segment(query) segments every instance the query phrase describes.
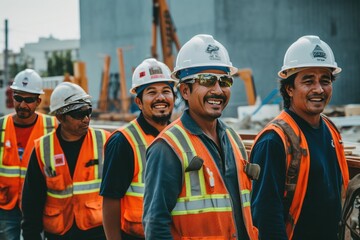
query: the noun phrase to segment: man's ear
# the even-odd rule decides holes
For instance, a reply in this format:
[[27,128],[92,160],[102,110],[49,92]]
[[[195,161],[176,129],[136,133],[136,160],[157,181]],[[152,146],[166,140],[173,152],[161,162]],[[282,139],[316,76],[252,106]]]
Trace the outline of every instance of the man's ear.
[[291,97],[293,96],[293,89],[295,88],[290,85],[286,85],[288,86],[285,86],[285,89],[288,95]]
[[190,93],[190,89],[188,84],[182,83],[181,85],[180,83],[179,89],[180,93],[182,96],[184,100],[188,100]]
[[142,102],[140,98],[136,96],[134,100],[140,110],[142,110]]
[[39,96],[37,99],[37,105],[35,106],[39,106],[42,101],[42,100]]

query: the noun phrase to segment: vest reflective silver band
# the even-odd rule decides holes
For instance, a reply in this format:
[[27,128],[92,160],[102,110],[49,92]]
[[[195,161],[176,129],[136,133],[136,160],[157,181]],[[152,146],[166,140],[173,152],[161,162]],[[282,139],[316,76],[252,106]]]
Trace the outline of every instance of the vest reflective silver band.
[[[133,143],[136,147],[137,148],[133,150],[135,150],[139,160],[141,160],[138,162],[139,168],[139,172],[141,172],[141,173],[138,177],[138,182],[143,183],[144,183],[144,167],[146,163],[146,150],[148,146],[148,144],[145,140],[143,136],[141,135],[141,131],[137,125],[136,125],[135,121],[130,122],[129,124],[124,130],[131,138]],[[131,191],[130,187],[129,189],[129,190]]]

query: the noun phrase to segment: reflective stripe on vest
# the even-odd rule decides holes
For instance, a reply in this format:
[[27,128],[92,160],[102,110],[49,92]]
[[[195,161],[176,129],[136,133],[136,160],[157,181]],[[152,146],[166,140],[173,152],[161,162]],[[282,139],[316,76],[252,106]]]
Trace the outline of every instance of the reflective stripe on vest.
[[5,143],[5,131],[8,119],[8,118],[12,116],[6,116],[0,119],[0,127],[1,125],[0,134],[0,138],[1,142],[0,149],[0,176],[7,177],[17,177],[21,176],[23,171],[26,171],[26,169],[24,170],[19,168],[19,166],[7,166],[3,165],[3,161],[4,157],[5,145],[8,143]]
[[56,119],[54,117],[48,116],[44,114],[42,114],[43,121],[44,127],[44,135],[48,134],[49,133],[55,129],[55,123]]
[[190,161],[196,156],[196,152],[194,147],[191,141],[183,128],[178,125],[174,125],[170,130],[165,132],[164,134],[169,136],[176,144],[180,148],[183,155],[181,156],[183,160],[183,168],[184,176],[183,183],[185,179],[186,189],[186,196],[189,197],[193,196],[206,195],[206,190],[205,181],[202,174],[200,176],[198,171],[185,172],[185,170],[188,166]]
[[[175,207],[171,213],[172,216],[181,215],[187,215],[192,213],[217,212],[231,212],[232,210],[231,202],[229,194],[208,194],[206,191],[206,187],[204,177],[201,173],[199,176],[199,171],[193,171],[187,172],[183,171],[186,187],[186,196],[178,198],[177,202]],[[190,162],[196,154],[195,149],[185,130],[178,125],[174,125],[173,127],[164,133],[166,135],[172,139],[180,149],[182,153],[183,165],[184,169],[186,169]]]
[[[95,180],[79,182],[74,182],[73,185],[62,191],[59,191],[51,189],[47,190],[49,195],[55,198],[66,198],[72,196],[72,195],[83,194],[98,192],[100,186],[102,174],[103,162],[103,145],[106,140],[106,136],[103,131],[99,130],[90,129],[92,136],[94,146],[93,153],[95,159],[98,159],[97,167],[94,168],[94,174],[96,178]],[[54,138],[55,134],[51,134],[44,137],[40,139],[40,151],[41,159],[44,165],[44,169],[55,170],[55,162],[53,157],[54,155]]]
[[140,174],[136,177],[138,177],[138,182],[131,182],[131,183],[126,193],[126,195],[143,197],[144,193],[144,168],[146,160],[146,150],[148,146],[148,144],[143,136],[139,126],[135,121],[131,121],[127,127],[122,130],[131,138],[131,142],[136,145],[135,151],[137,151],[133,154],[136,154],[138,158],[138,165]]

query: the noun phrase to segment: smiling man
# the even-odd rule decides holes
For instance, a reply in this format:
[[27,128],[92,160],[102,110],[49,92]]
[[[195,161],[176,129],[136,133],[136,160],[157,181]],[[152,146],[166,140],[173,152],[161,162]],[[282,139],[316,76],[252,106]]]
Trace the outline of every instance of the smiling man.
[[151,58],[143,61],[133,72],[131,93],[136,95],[135,101],[141,112],[138,117],[127,125],[115,131],[106,144],[105,152],[104,175],[101,187],[101,194],[104,198],[103,207],[103,214],[105,231],[108,239],[116,240],[120,239],[131,240],[144,239],[144,232],[141,220],[143,209],[144,177],[145,161],[145,151],[150,144],[155,138],[169,123],[174,106],[175,97],[174,90],[174,85],[177,81],[171,78],[171,73],[169,69],[165,64],[155,59]]
[[219,119],[228,103],[230,98],[233,81],[232,75],[237,72],[237,68],[233,67],[225,47],[211,36],[203,34],[195,36],[182,46],[178,54],[173,78],[179,79],[179,91],[186,104],[187,108],[181,117],[173,122],[170,127],[161,132],[158,138],[152,143],[147,152],[147,164],[145,172],[145,187],[143,224],[145,228],[145,236],[147,240],[169,239],[257,239],[257,230],[252,224],[250,209],[250,197],[251,183],[248,174],[244,170],[246,166],[255,172],[259,169],[248,164],[246,152],[239,136]]
[[251,161],[260,165],[262,169],[259,180],[253,182],[252,206],[254,223],[259,229],[261,239],[267,240],[272,239],[282,240],[289,239],[319,239],[336,240],[341,213],[341,203],[342,191],[347,187],[349,175],[343,147],[341,137],[336,128],[322,112],[331,99],[335,77],[341,70],[337,65],[331,48],[317,36],[303,36],[291,45],[285,54],[283,67],[278,74],[280,78],[280,91],[282,95],[285,109],[258,135],[251,153]]

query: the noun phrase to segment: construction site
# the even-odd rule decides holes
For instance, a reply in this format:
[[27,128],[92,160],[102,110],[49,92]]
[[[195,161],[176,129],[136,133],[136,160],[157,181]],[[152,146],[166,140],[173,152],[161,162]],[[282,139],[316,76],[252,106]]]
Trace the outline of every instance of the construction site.
[[[341,4],[334,0],[326,1],[294,1],[291,7],[287,1],[270,0],[261,8],[259,3],[250,3],[246,1],[211,1],[205,0],[197,1],[185,0],[180,2],[175,0],[129,1],[106,1],[110,7],[95,0],[80,0],[81,44],[80,51],[81,61],[74,62],[74,75],[67,75],[44,79],[44,93],[38,112],[49,113],[50,95],[57,84],[64,81],[76,83],[92,96],[93,108],[91,119],[91,127],[113,131],[136,118],[140,112],[134,101],[134,97],[129,92],[132,74],[136,66],[144,59],[150,57],[160,60],[173,70],[177,54],[183,44],[192,36],[199,33],[212,34],[227,46],[232,63],[240,70],[234,75],[235,80],[231,90],[231,99],[221,119],[235,129],[244,141],[248,154],[257,135],[283,108],[282,99],[278,89],[277,69],[281,67],[282,57],[290,43],[305,34],[315,34],[328,41],[333,48],[339,66],[343,68],[343,73],[334,83],[332,100],[323,113],[332,120],[340,131],[343,139],[346,157],[351,178],[360,172],[360,82],[357,78],[360,74],[360,50],[358,43],[360,24],[358,13],[360,6],[359,1],[351,1]],[[172,119],[179,117],[185,108],[179,96],[175,103]],[[304,24],[300,25],[295,19],[303,15]],[[321,14],[314,14],[321,5]],[[5,104],[8,108],[6,112],[10,111],[12,104]],[[333,15],[326,9],[335,9]],[[264,23],[273,25],[264,27]],[[249,26],[258,19],[254,26]],[[351,21],[354,25],[345,24]],[[183,12],[189,13],[184,17]]]

